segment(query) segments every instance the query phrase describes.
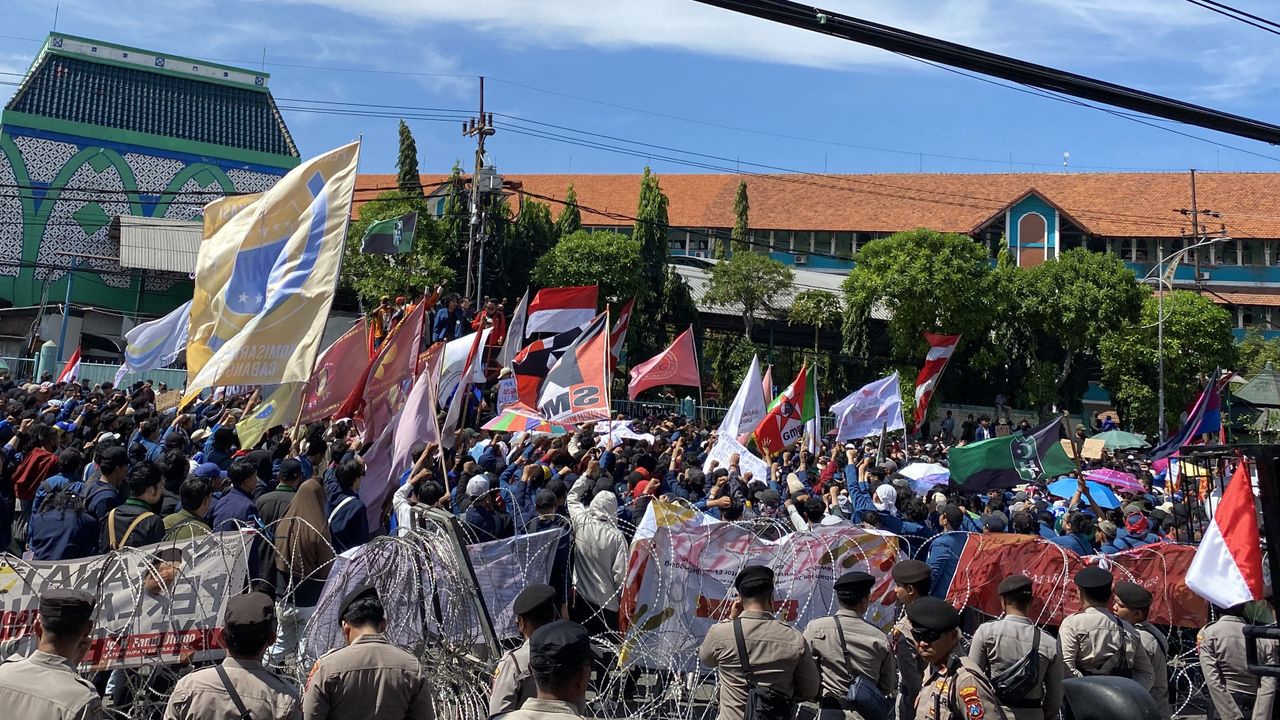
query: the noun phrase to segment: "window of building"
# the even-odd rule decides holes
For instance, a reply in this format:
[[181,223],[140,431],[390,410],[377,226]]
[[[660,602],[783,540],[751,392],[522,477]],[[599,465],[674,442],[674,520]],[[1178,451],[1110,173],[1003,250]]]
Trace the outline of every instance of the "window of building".
[[803,254],[811,252],[812,248],[812,233],[808,231],[798,231],[793,233],[791,247],[791,252],[796,253]]
[[819,232],[813,233],[813,253],[819,255],[831,255],[833,248],[833,232]]
[[697,252],[701,253],[705,256],[709,254],[711,245],[711,240],[713,236],[718,238],[722,236],[728,238],[728,232],[723,233],[709,230],[697,232],[691,231],[688,234],[688,245],[691,252]]
[[791,248],[793,232],[789,231],[773,231],[771,243],[768,248],[780,252],[789,252]]
[[846,259],[851,258],[856,251],[855,234],[851,232],[836,232],[834,235],[834,253],[841,258]]
[[1264,247],[1262,242],[1257,240],[1241,240],[1241,264],[1248,266],[1261,266],[1266,265],[1265,252]]
[[1134,262],[1139,263],[1154,263],[1157,259],[1157,255],[1156,240],[1139,238],[1133,240],[1134,246]]
[[1026,213],[1018,220],[1018,245],[1022,247],[1033,245],[1042,245],[1046,242],[1047,230],[1045,219],[1037,213]]
[[1271,314],[1272,308],[1261,306],[1255,306],[1245,305],[1238,308],[1239,320],[1238,327],[1245,328],[1256,327],[1264,329],[1271,329]]
[[1239,241],[1235,239],[1215,244],[1213,247],[1217,264],[1226,265],[1238,265],[1240,258]]

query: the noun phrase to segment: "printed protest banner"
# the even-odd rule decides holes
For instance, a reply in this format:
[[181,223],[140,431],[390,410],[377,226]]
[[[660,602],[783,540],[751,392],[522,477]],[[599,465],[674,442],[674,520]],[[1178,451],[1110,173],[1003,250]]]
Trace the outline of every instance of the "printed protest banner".
[[92,594],[97,600],[91,646],[80,666],[83,671],[220,659],[226,652],[217,645],[226,599],[244,588],[247,576],[246,550],[251,536],[238,533],[220,533],[178,542],[169,542],[128,551],[57,562],[28,562],[11,555],[0,555],[0,657],[33,652],[37,643],[34,631],[41,593],[50,589],[77,589]]
[[1003,533],[970,535],[961,551],[946,599],[958,607],[967,605],[989,615],[998,616],[1002,610],[996,587],[1015,569],[1031,578],[1035,597],[1029,615],[1039,623],[1056,626],[1067,616],[1081,609],[1072,581],[1074,574],[1089,564],[1096,564],[1111,571],[1115,580],[1125,580],[1143,585],[1154,595],[1149,620],[1159,625],[1174,625],[1182,627],[1201,627],[1207,620],[1207,604],[1187,587],[1185,577],[1195,550],[1193,546],[1170,543],[1158,543],[1115,554],[1082,557],[1067,549],[1038,537]]
[[749,563],[772,566],[776,582],[775,604],[779,619],[801,629],[812,619],[832,614],[836,606],[833,582],[840,575],[854,569],[870,572],[876,579],[867,620],[886,629],[894,618],[895,593],[889,572],[900,556],[897,537],[850,526],[819,526],[808,532],[790,534],[779,540],[768,540],[746,527],[709,520],[692,510],[655,501],[640,526],[654,528],[649,538],[638,533],[632,548],[621,613],[626,632],[620,660],[625,667],[663,668],[683,673],[697,669],[697,649],[711,625],[726,617],[736,596],[731,587],[736,574]]

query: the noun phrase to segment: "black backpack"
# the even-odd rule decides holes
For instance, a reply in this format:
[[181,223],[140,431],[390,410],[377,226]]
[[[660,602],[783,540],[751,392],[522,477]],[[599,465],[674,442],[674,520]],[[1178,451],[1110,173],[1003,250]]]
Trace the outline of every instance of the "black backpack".
[[1033,643],[1030,653],[1020,658],[1002,671],[992,676],[991,680],[997,699],[1006,706],[1015,704],[1022,700],[1038,686],[1040,679],[1039,666],[1041,658],[1038,651],[1041,631],[1032,623],[1033,635]]

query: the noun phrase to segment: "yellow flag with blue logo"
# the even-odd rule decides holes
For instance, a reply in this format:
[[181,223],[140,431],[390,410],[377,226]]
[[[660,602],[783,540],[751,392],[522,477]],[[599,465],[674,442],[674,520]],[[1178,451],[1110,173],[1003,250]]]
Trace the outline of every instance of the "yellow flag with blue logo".
[[206,207],[204,240],[198,253],[187,354],[189,384],[184,404],[195,398],[203,388],[237,385],[264,386],[307,381],[315,361],[334,294],[354,190],[359,149],[358,141],[300,164],[264,194],[221,199]]
[[239,439],[241,448],[253,449],[270,428],[294,423],[298,418],[303,391],[306,383],[284,383],[267,392],[264,399],[236,425],[236,433]]

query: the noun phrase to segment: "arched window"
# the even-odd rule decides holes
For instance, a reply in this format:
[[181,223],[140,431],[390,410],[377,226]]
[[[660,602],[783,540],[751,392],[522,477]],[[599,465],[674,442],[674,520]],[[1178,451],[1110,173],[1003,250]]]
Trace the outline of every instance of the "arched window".
[[[1020,267],[1032,267],[1043,263],[1047,256],[1048,248],[1046,247],[1047,227],[1044,217],[1037,213],[1032,212],[1023,215],[1018,221],[1017,262]],[[1028,247],[1034,245],[1038,247]]]

